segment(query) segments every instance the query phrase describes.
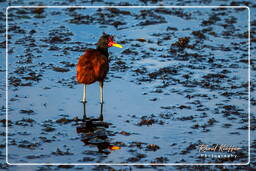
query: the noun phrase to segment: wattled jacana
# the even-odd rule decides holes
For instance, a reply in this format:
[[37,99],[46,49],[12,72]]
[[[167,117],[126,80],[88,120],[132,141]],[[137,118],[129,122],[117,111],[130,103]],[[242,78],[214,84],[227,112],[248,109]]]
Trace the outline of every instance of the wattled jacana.
[[97,44],[97,48],[95,49],[87,49],[81,57],[79,58],[77,66],[77,79],[78,83],[84,84],[84,88],[83,97],[82,101],[84,105],[84,115],[86,115],[85,107],[86,99],[86,86],[87,84],[91,84],[97,81],[99,81],[100,91],[100,103],[103,104],[103,83],[109,69],[109,63],[108,56],[109,58],[108,49],[109,48],[113,46],[120,48],[122,48],[122,46],[121,45],[114,42],[114,37],[105,33],[103,33],[103,34],[100,38]]

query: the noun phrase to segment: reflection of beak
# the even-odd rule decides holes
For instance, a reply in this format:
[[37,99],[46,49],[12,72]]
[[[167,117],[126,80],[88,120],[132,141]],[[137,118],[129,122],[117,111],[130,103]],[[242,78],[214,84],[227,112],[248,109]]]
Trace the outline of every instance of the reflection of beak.
[[123,46],[117,43],[113,42],[112,46],[118,47],[119,48],[123,48]]
[[121,148],[121,147],[113,145],[112,145],[108,147],[109,149],[114,151],[115,150],[120,150]]

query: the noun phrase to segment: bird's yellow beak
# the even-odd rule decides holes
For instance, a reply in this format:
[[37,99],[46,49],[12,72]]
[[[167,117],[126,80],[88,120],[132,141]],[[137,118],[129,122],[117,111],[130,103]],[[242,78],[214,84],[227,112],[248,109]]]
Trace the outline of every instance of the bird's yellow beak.
[[114,42],[114,43],[111,45],[119,48],[123,48],[123,46],[119,44]]

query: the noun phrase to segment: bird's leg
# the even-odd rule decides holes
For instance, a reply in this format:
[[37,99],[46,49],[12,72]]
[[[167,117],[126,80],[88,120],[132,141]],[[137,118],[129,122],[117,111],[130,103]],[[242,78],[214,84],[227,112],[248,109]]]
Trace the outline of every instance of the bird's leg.
[[103,104],[103,81],[99,81],[100,89],[100,103]]
[[84,84],[83,95],[82,103],[86,103],[86,84]]
[[84,116],[83,117],[84,121],[86,118],[86,84],[84,84],[83,97],[82,101],[83,105]]
[[99,120],[102,121],[103,121],[104,117],[103,119],[103,103],[99,104],[101,105],[100,111],[100,115]]

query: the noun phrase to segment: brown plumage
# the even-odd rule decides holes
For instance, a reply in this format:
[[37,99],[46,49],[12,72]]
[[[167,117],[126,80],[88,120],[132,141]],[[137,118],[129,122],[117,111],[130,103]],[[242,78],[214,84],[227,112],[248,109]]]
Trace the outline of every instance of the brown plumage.
[[104,81],[109,69],[108,57],[95,49],[89,49],[85,51],[85,53],[81,56],[80,57],[77,66],[77,81],[80,83],[87,84],[91,84],[95,82],[96,81]]
[[83,98],[82,102],[84,103],[84,115],[86,112],[85,113],[86,93],[86,86],[87,84],[91,84],[97,81],[99,81],[100,85],[100,103],[103,104],[103,85],[104,79],[105,79],[109,69],[109,62],[108,58],[109,56],[108,52],[108,48],[113,46],[121,48],[123,47],[113,41],[113,36],[111,36],[105,33],[103,33],[103,34],[100,38],[97,44],[97,48],[95,49],[87,49],[81,57],[79,58],[77,66],[77,79],[78,83],[80,83],[84,84],[84,91]]

